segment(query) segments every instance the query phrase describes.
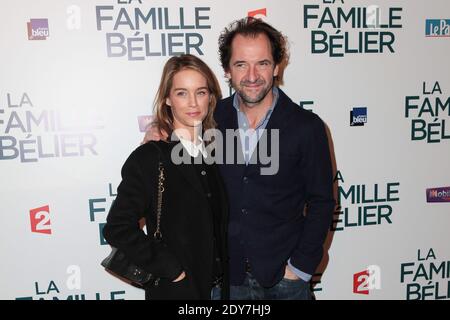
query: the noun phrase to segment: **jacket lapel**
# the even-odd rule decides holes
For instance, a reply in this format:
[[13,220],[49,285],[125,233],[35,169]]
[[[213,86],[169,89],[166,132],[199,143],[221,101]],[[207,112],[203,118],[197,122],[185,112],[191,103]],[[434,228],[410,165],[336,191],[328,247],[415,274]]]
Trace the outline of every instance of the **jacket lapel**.
[[288,115],[289,115],[288,109],[291,108],[292,101],[290,99],[281,89],[277,89],[279,90],[279,97],[276,106],[273,111],[268,123],[265,129],[282,129],[287,123],[289,119]]
[[[219,128],[222,133],[223,137],[223,164],[227,165],[227,157],[230,157],[231,152],[233,155],[232,166],[227,166],[233,170],[240,170],[242,175],[245,168],[244,156],[242,150],[242,146],[240,136],[238,131],[238,120],[237,113],[235,109],[232,104],[232,102],[236,93],[234,93],[231,97],[226,98],[232,100],[225,105],[228,109],[223,119],[219,124]],[[226,132],[227,128],[229,130],[233,130],[234,141],[227,144],[227,136]]]

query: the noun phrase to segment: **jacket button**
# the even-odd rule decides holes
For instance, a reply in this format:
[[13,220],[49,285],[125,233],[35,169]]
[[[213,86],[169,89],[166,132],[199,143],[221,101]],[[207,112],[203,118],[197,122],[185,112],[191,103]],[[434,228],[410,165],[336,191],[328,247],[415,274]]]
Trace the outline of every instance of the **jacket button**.
[[201,175],[205,176],[206,175],[206,171],[204,170],[202,170],[201,173]]

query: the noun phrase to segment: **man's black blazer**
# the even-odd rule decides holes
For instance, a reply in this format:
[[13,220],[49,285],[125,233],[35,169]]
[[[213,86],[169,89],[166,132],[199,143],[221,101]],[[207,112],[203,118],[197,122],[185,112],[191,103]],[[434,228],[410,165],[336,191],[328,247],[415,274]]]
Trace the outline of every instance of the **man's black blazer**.
[[[287,260],[291,258],[291,263],[298,269],[313,276],[323,254],[323,244],[331,224],[335,202],[333,198],[333,179],[328,140],[323,122],[317,115],[298,106],[280,89],[279,98],[266,127],[267,131],[267,141],[271,142],[271,129],[279,129],[279,171],[274,175],[262,175],[260,170],[263,166],[257,157],[254,164],[224,164],[219,166],[226,186],[230,208],[228,244],[230,261],[230,284],[235,285],[241,284],[245,276],[245,259],[249,259],[252,274],[261,285],[270,287],[279,282],[283,277]],[[225,130],[238,128],[237,113],[232,104],[234,95],[219,102],[214,115],[219,129],[226,137]],[[240,140],[239,137],[231,150],[225,149],[224,160],[230,152],[242,155]],[[306,217],[304,213],[305,204],[308,207]],[[254,150],[253,157],[259,152]],[[269,151],[273,149],[269,143]]]

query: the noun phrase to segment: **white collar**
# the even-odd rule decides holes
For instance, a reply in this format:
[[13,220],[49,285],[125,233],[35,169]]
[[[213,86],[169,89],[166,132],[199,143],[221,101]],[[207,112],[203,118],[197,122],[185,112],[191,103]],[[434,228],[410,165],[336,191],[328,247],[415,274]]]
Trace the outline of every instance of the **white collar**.
[[206,160],[207,156],[207,153],[202,139],[199,135],[198,140],[199,138],[200,143],[196,145],[192,141],[179,137],[180,141],[190,156],[195,158],[201,153]]

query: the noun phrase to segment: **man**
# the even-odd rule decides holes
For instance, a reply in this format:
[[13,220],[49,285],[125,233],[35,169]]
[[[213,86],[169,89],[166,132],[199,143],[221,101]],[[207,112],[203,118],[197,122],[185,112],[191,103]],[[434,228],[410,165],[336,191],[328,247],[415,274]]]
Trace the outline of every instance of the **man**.
[[[228,245],[230,272],[230,299],[311,299],[309,282],[323,256],[323,244],[331,223],[334,204],[332,185],[332,171],[328,143],[324,125],[318,116],[299,107],[275,84],[281,72],[280,67],[287,62],[286,40],[281,33],[263,21],[252,18],[245,18],[234,23],[221,34],[219,41],[220,59],[226,76],[236,93],[218,103],[214,116],[224,137],[227,129],[239,130],[240,137],[233,146],[233,150],[224,150],[225,154],[240,152],[246,163],[223,164],[219,166],[228,194],[230,210],[229,214]],[[258,156],[262,135],[270,135],[275,131],[279,134],[279,167],[277,173],[270,175],[261,174],[262,164]],[[147,133],[148,138],[153,134]]]

